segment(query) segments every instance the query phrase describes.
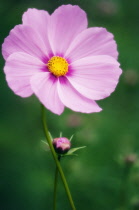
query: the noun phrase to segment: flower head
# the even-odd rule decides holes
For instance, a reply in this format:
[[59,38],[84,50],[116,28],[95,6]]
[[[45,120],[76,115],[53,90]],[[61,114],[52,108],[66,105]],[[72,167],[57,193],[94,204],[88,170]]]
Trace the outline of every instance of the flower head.
[[69,151],[70,147],[71,147],[71,143],[67,138],[63,137],[58,137],[60,138],[55,138],[53,141],[53,145],[55,149],[56,152],[60,154],[64,154]]
[[118,82],[119,77],[122,72],[117,61],[118,52],[117,51],[117,47],[112,34],[107,31],[106,29],[97,27],[87,28],[87,20],[86,13],[77,6],[68,5],[64,5],[57,8],[51,16],[46,11],[34,9],[28,9],[23,15],[23,23],[14,27],[11,31],[9,35],[4,41],[2,48],[3,57],[5,58],[6,62],[4,69],[6,76],[7,83],[14,93],[22,97],[28,97],[35,94],[44,106],[56,114],[61,114],[66,106],[67,107],[75,111],[87,113],[97,112],[101,111],[101,109],[94,100],[99,100],[109,96],[114,90]]

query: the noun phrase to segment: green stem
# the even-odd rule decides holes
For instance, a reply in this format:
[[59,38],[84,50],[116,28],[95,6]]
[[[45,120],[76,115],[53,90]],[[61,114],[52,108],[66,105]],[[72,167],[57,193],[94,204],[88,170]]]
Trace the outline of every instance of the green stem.
[[57,191],[58,177],[58,169],[56,165],[55,175],[54,186],[54,195],[53,206],[53,210],[56,210],[56,205]]
[[65,188],[65,190],[67,194],[67,196],[69,200],[70,204],[72,208],[72,210],[76,210],[69,188],[64,174],[60,164],[58,160],[57,155],[52,144],[52,141],[50,136],[49,133],[46,122],[45,117],[45,108],[42,104],[42,119],[43,127],[45,135],[46,138],[48,143],[53,157],[56,165],[58,169],[60,175]]
[[[54,186],[54,196],[53,200],[54,198],[53,203],[53,210],[56,210],[56,206],[57,192],[58,178],[58,169],[56,165],[55,173]],[[60,160],[60,155],[58,158],[59,162]]]

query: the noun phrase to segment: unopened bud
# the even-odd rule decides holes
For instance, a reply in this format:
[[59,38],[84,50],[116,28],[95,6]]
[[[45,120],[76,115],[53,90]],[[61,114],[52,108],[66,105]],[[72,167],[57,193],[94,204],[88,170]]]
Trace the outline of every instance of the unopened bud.
[[131,154],[129,155],[125,158],[125,162],[128,164],[132,164],[137,160],[137,156],[135,154]]
[[139,208],[139,201],[136,201],[133,205],[133,210],[138,210]]
[[60,138],[55,138],[53,141],[53,145],[56,152],[56,153],[60,154],[64,154],[69,151],[70,147],[71,147],[71,143],[67,138],[63,137],[58,137]]

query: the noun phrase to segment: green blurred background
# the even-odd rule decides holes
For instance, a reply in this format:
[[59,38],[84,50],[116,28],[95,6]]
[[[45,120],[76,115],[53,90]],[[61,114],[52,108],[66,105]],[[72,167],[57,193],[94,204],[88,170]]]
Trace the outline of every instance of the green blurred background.
[[[139,161],[138,157],[139,153],[139,0],[132,0],[47,0],[0,0],[0,40],[1,44],[12,28],[16,25],[21,23],[21,19],[23,12],[30,8],[35,8],[47,10],[51,13],[60,5],[69,3],[78,5],[87,12],[89,20],[89,26],[99,26],[104,27],[114,34],[118,46],[119,54],[119,59],[123,72],[116,90],[109,98],[98,102],[103,109],[102,113],[88,114],[75,113],[70,110],[66,109],[62,115],[58,116],[47,111],[47,120],[53,137],[58,137],[61,130],[64,136],[69,137],[74,133],[74,137],[72,142],[73,146],[87,146],[87,148],[79,151],[77,157],[70,157],[66,158],[61,162],[70,187],[77,210],[139,210]],[[3,72],[4,61],[1,55],[0,60],[0,132],[0,210],[52,210],[53,184],[55,166],[50,153],[45,151],[41,142],[44,138],[41,122],[40,111],[40,105],[37,99],[33,96],[29,98],[23,99],[15,95],[7,86]],[[69,210],[71,209],[64,191],[61,181],[59,182],[57,210]]]

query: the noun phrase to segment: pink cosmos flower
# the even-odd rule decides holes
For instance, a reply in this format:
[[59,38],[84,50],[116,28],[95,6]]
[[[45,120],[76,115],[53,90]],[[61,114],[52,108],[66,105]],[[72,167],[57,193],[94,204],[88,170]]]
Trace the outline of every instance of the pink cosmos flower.
[[2,48],[3,57],[5,58],[6,62],[4,69],[6,76],[7,83],[14,93],[22,97],[29,97],[34,93],[45,107],[55,113],[60,115],[63,111],[65,106],[75,111],[87,113],[98,112],[102,110],[95,101],[109,96],[114,90],[118,82],[119,77],[122,72],[117,61],[118,52],[117,51],[117,47],[112,34],[105,29],[100,27],[87,28],[87,20],[86,13],[77,6],[67,5],[61,5],[51,16],[46,11],[34,9],[28,9],[23,15],[23,23],[14,27],[11,31],[9,35],[4,41]]

